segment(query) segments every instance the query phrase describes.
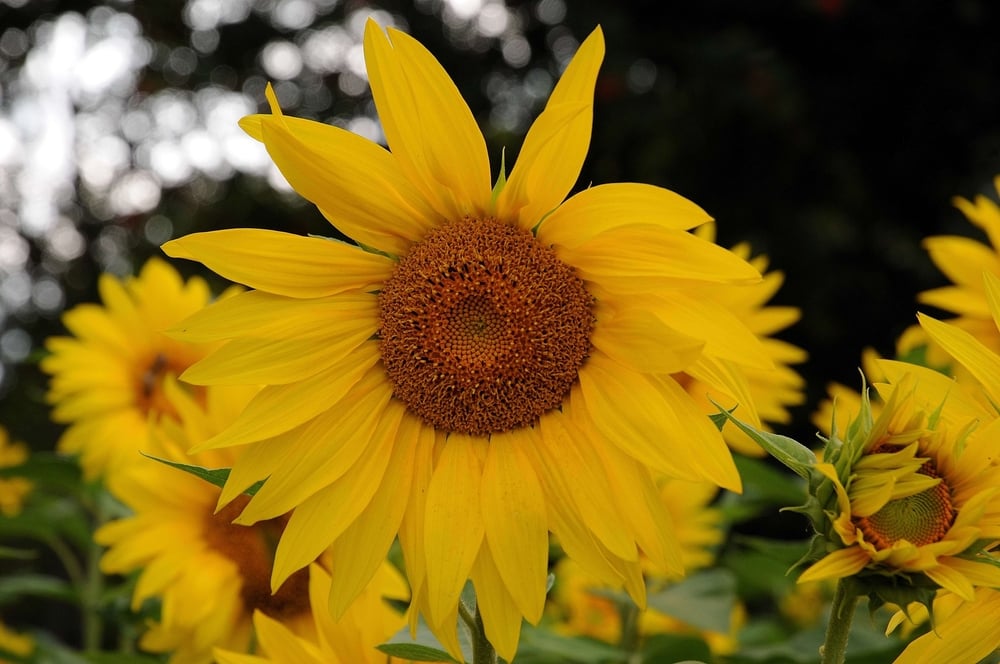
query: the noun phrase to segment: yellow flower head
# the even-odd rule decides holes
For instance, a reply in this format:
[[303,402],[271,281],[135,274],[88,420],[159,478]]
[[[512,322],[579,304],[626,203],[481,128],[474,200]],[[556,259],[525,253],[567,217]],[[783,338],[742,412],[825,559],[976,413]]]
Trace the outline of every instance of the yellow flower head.
[[294,632],[280,622],[259,611],[253,615],[261,656],[254,656],[218,650],[215,655],[218,664],[390,664],[398,661],[377,650],[376,646],[385,642],[404,625],[404,617],[388,605],[384,598],[408,599],[407,585],[399,573],[388,563],[383,563],[371,581],[348,610],[337,621],[331,616],[327,599],[330,593],[331,578],[327,571],[317,564],[310,566],[308,592],[314,611],[314,637],[307,638]]
[[[11,517],[18,515],[21,511],[25,498],[34,486],[32,482],[26,478],[13,476],[15,477],[0,477],[0,516]],[[7,431],[4,427],[0,426],[0,468],[9,468],[19,466],[27,460],[29,452],[27,446],[22,442],[16,442],[11,440]]]
[[[246,527],[230,523],[248,499],[242,495],[222,510],[216,511],[220,489],[204,480],[147,458],[106,476],[108,490],[133,511],[131,516],[105,524],[95,533],[95,541],[109,547],[101,561],[101,570],[109,574],[124,574],[141,569],[132,600],[133,609],[139,609],[147,599],[160,598],[161,618],[149,625],[139,644],[146,651],[172,653],[171,663],[211,662],[212,648],[223,647],[246,652],[252,642],[251,616],[258,610],[302,632],[312,622],[308,597],[308,574],[304,569],[292,576],[272,595],[270,583],[274,544],[288,519],[287,515]],[[166,460],[205,467],[230,467],[237,455],[231,448],[208,451],[192,457],[184,451],[194,443],[217,433],[237,416],[255,392],[243,387],[211,387],[197,399],[169,376],[160,387],[173,415],[164,415],[151,430],[147,453]]]
[[170,256],[198,260],[221,275],[255,289],[199,312],[178,328],[178,337],[192,342],[229,341],[183,374],[194,384],[263,384],[263,391],[232,426],[198,449],[246,445],[222,494],[224,503],[258,480],[268,479],[240,515],[239,523],[255,523],[295,509],[277,549],[273,583],[279,584],[331,545],[335,570],[331,599],[338,615],[364,587],[398,532],[413,593],[411,617],[420,612],[448,649],[457,656],[456,617],[460,593],[471,576],[487,635],[505,659],[515,653],[522,619],[540,620],[545,598],[549,530],[571,555],[601,579],[625,587],[641,605],[645,596],[638,551],[678,575],[683,568],[668,516],[657,499],[651,471],[739,490],[741,481],[721,435],[673,375],[698,371],[722,396],[744,394],[738,374],[746,366],[768,369],[773,365],[757,336],[720,300],[702,296],[698,283],[740,288],[761,281],[757,269],[736,255],[687,232],[709,219],[699,207],[666,189],[640,184],[599,184],[568,198],[587,152],[592,124],[593,92],[605,45],[599,28],[584,41],[530,130],[509,177],[501,174],[494,189],[484,137],[454,84],[429,52],[408,35],[368,22],[363,45],[373,94],[390,150],[337,127],[284,116],[270,90],[271,114],[246,117],[240,126],[263,143],[288,182],[355,244],[264,230],[238,229],[188,235],[163,246]]
[[81,304],[63,314],[63,324],[73,336],[49,338],[45,344],[50,354],[41,361],[41,368],[52,377],[47,399],[53,406],[52,419],[70,425],[57,444],[61,451],[79,455],[86,477],[92,479],[141,459],[137,450],[142,449],[148,437],[148,420],[170,408],[162,396],[163,377],[176,376],[205,355],[210,346],[179,341],[166,336],[161,332],[207,305],[210,297],[208,285],[203,279],[195,277],[185,282],[174,268],[161,259],[152,257],[143,267],[138,276],[120,279],[108,274],[101,275],[98,285],[103,304]]
[[[956,315],[950,322],[978,339],[993,352],[1000,352],[1000,332],[994,324],[983,283],[983,272],[1000,277],[1000,204],[980,194],[972,201],[956,196],[952,202],[969,221],[985,233],[988,244],[968,237],[954,235],[929,237],[924,240],[924,245],[934,263],[953,284],[919,293],[918,301]],[[927,363],[934,368],[950,364],[949,355],[929,338],[921,327],[913,326],[906,330],[901,340],[903,353],[927,343]],[[960,365],[952,365],[952,372],[959,374],[965,370]],[[1000,195],[1000,174],[994,180],[995,189]]]
[[881,580],[891,584],[900,573],[910,575],[910,581],[896,584],[925,590],[924,602],[939,586],[970,600],[976,586],[1000,586],[1000,569],[989,560],[975,555],[985,541],[1000,539],[1000,503],[994,498],[1000,489],[1000,466],[995,465],[995,439],[1000,421],[952,381],[933,370],[892,361],[878,362],[889,384],[880,386],[885,405],[875,420],[866,406],[849,428],[840,448],[835,438],[816,469],[830,481],[834,495],[827,513],[831,522],[829,553],[801,574],[800,582],[864,575],[873,588]]

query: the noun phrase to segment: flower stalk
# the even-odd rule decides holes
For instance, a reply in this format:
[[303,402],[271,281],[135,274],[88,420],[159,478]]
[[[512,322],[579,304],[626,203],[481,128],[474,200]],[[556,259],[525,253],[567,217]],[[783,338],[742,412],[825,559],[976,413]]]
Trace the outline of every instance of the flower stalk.
[[846,660],[846,650],[851,626],[858,601],[860,597],[858,584],[853,577],[843,577],[837,584],[831,607],[824,644],[820,647],[821,664],[843,664]]

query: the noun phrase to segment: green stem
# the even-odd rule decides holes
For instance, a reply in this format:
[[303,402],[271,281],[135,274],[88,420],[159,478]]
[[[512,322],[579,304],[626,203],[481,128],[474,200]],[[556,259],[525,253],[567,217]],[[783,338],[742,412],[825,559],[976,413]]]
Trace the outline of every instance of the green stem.
[[825,641],[820,650],[822,664],[843,664],[846,659],[846,650],[850,630],[858,600],[860,596],[856,581],[851,577],[839,579],[832,603]]
[[619,644],[623,651],[628,653],[628,663],[634,661],[639,650],[640,635],[639,626],[640,610],[632,601],[623,601],[619,603],[619,613],[621,628],[621,632]]
[[464,604],[459,603],[459,614],[462,620],[468,627],[471,634],[471,638],[473,657],[473,664],[499,664],[499,659],[494,648],[486,636],[481,615],[477,606],[474,616]]
[[[100,600],[104,584],[104,577],[100,569],[100,560],[103,550],[101,546],[92,540],[86,550],[86,574],[81,596],[82,624],[82,639],[84,652],[92,652],[100,649],[103,633],[103,623],[100,613]],[[106,504],[101,493],[102,489],[98,489],[93,496],[94,532],[107,520]]]

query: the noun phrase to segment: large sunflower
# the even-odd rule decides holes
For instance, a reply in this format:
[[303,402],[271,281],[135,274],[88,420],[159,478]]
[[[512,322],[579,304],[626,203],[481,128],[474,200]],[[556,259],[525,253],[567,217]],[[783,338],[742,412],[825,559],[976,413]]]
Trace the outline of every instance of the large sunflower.
[[604,48],[599,28],[583,43],[528,133],[514,169],[493,188],[485,141],[459,92],[432,55],[411,37],[368,22],[363,45],[373,93],[390,150],[336,127],[284,116],[270,90],[271,114],[247,117],[240,125],[263,144],[290,183],[356,244],[264,230],[237,229],[193,234],[164,245],[169,256],[192,259],[254,290],[211,306],[178,327],[178,337],[191,342],[229,341],[182,377],[195,384],[259,383],[266,386],[233,425],[198,449],[245,445],[220,499],[226,504],[253,482],[268,478],[237,519],[246,525],[296,509],[278,546],[272,583],[279,584],[331,544],[335,575],[330,601],[342,612],[370,578],[398,532],[413,593],[413,618],[419,611],[453,653],[459,653],[455,629],[459,595],[471,576],[487,635],[504,658],[515,653],[522,617],[537,622],[545,601],[549,530],[572,556],[600,578],[626,588],[640,604],[644,598],[639,549],[664,569],[683,570],[667,513],[658,501],[650,470],[739,490],[739,475],[719,432],[672,375],[695,372],[722,395],[742,395],[742,366],[771,367],[759,339],[721,302],[702,297],[697,284],[725,284],[735,289],[761,280],[757,270],[734,254],[686,232],[709,219],[699,207],[670,191],[643,184],[595,185],[567,199],[587,151],[592,123],[593,91]]
[[[147,458],[106,476],[108,490],[134,512],[131,516],[107,523],[94,534],[97,543],[110,547],[101,559],[101,570],[109,574],[126,574],[141,569],[132,599],[133,609],[139,609],[150,598],[160,599],[160,619],[151,622],[140,640],[140,647],[146,651],[171,653],[171,662],[190,664],[211,661],[214,646],[247,652],[252,642],[251,616],[258,610],[302,633],[308,633],[312,621],[308,593],[308,576],[304,570],[290,577],[273,595],[269,584],[274,545],[288,517],[282,516],[247,527],[230,523],[246,500],[245,496],[216,513],[220,490],[208,482]],[[212,387],[201,395],[204,406],[169,377],[162,384],[162,397],[174,415],[164,415],[151,429],[145,452],[170,461],[212,467],[231,466],[237,455],[234,449],[209,450],[191,458],[184,450],[220,430],[240,412],[254,392],[243,387]]]
[[122,279],[109,274],[101,275],[98,285],[103,305],[89,303],[78,305],[63,315],[63,323],[73,337],[50,337],[45,344],[50,353],[41,362],[41,368],[52,376],[47,399],[53,405],[52,420],[70,425],[59,440],[58,447],[63,452],[77,454],[88,480],[140,460],[138,452],[148,439],[148,421],[169,408],[161,395],[164,376],[177,375],[206,354],[211,345],[186,343],[168,337],[161,332],[208,304],[211,294],[206,281],[197,277],[184,281],[173,267],[160,258],[151,258],[136,276]]

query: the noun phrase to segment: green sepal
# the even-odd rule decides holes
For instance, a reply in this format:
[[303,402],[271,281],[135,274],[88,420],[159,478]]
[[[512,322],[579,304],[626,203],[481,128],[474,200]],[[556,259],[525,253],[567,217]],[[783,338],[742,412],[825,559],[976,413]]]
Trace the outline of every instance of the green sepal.
[[491,208],[495,207],[496,202],[500,194],[506,185],[505,152],[505,147],[501,152],[501,162],[497,179],[492,190],[490,204]]
[[800,476],[808,480],[817,461],[815,454],[807,447],[789,437],[759,430],[743,422],[713,401],[719,411],[718,415],[731,422],[758,444],[774,458]]
[[[231,469],[227,468],[209,469],[201,466],[185,464],[168,460],[140,452],[144,456],[150,459],[193,475],[214,485],[220,488],[224,487],[229,477]],[[261,488],[266,480],[261,480],[246,488],[243,493],[252,496]]]

